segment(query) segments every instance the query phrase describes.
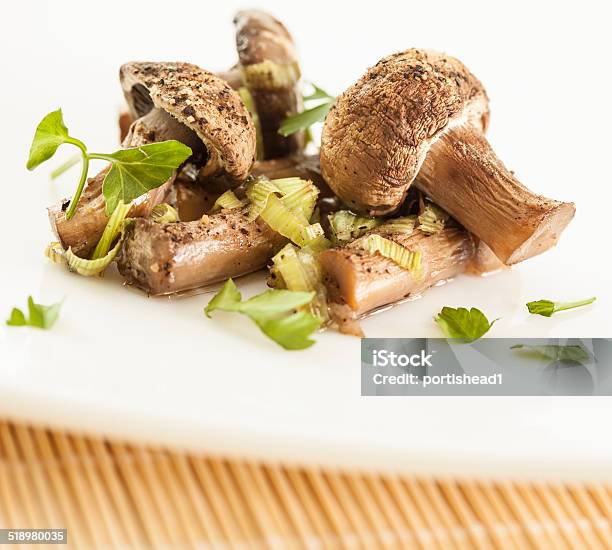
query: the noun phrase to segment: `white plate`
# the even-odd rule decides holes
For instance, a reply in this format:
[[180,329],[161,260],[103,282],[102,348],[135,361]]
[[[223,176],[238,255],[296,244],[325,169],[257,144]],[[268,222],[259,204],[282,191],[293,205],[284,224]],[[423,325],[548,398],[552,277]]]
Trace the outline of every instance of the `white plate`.
[[[195,38],[177,29],[160,43],[148,44],[150,25],[161,24],[154,12],[125,14],[126,21],[144,17],[143,24],[121,40],[89,40],[78,14],[56,5],[48,13],[27,18],[30,27],[11,29],[2,38],[2,51],[18,51],[4,70],[19,85],[2,89],[4,130],[2,137],[4,202],[1,215],[2,265],[0,312],[6,317],[13,306],[23,307],[28,293],[44,304],[65,298],[59,321],[52,331],[0,327],[0,414],[105,435],[244,457],[426,473],[611,478],[612,446],[609,430],[612,401],[602,398],[361,398],[359,340],[333,333],[319,334],[317,344],[304,352],[284,352],[261,336],[247,320],[219,312],[212,321],[204,317],[205,294],[183,299],[154,299],[122,286],[116,275],[100,280],[73,276],[44,260],[41,252],[50,238],[44,207],[73,189],[72,176],[50,185],[46,166],[31,176],[23,167],[34,126],[45,113],[62,104],[69,128],[98,149],[115,147],[114,113],[119,101],[115,79],[117,64],[130,57],[183,58],[203,62],[202,55],[188,55],[202,38],[202,48],[215,53],[210,36]],[[605,55],[596,32],[581,37],[591,54],[565,48],[561,35],[552,34],[547,41],[564,56],[530,57],[542,34],[511,43],[491,36],[488,49],[475,42],[481,32],[461,32],[448,22],[444,42],[416,28],[413,42],[458,52],[476,68],[495,101],[491,140],[505,159],[538,191],[578,203],[578,214],[555,250],[499,275],[481,279],[464,277],[362,323],[368,337],[439,336],[431,317],[443,306],[475,306],[501,321],[491,330],[491,337],[610,336],[610,253],[608,224],[611,195],[607,158],[609,111],[600,111],[609,89],[609,77],[584,100],[585,88],[571,78],[558,83],[567,66],[580,66],[583,74],[593,74]],[[388,29],[366,45],[358,41],[355,58],[340,66],[318,61],[326,58],[326,44],[314,43],[304,54],[306,67],[333,90],[342,88],[379,56],[400,47],[402,17],[381,19],[374,27]],[[598,295],[595,305],[548,319],[527,315],[524,305],[529,299],[548,298],[569,300]],[[276,12],[290,20],[296,34],[312,31],[299,15],[276,5]],[[527,89],[499,66],[511,66],[514,56],[521,57],[522,82],[536,82]],[[239,286],[247,295],[263,288],[260,276],[242,279]],[[535,26],[547,33],[546,14],[530,4]],[[351,29],[334,27],[334,40],[356,41]],[[355,26],[365,26],[372,13],[355,13]],[[234,8],[229,6],[213,16],[224,22]],[[220,36],[232,33],[229,24],[210,31]],[[341,18],[342,10],[327,4],[331,18]],[[228,63],[229,54],[207,65],[212,68]],[[70,39],[58,30],[62,24],[71,29]],[[561,13],[569,26],[573,15]],[[484,30],[488,25],[466,20]],[[588,22],[606,20],[589,15]],[[113,21],[102,19],[100,29]]]

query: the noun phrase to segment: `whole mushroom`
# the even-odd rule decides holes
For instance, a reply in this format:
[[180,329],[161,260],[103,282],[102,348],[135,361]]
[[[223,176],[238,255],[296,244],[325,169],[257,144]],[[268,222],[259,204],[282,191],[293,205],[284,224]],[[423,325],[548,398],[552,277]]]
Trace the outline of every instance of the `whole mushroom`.
[[137,133],[158,142],[159,131],[164,132],[163,139],[169,139],[169,133],[193,148],[195,164],[202,165],[200,172],[203,177],[220,177],[236,185],[244,181],[255,159],[255,132],[252,120],[238,94],[221,78],[192,64],[184,63],[152,63],[132,62],[121,66],[120,78],[125,97],[131,114],[136,119],[126,139],[130,140],[130,134]]
[[[208,178],[217,178],[227,185],[236,186],[246,178],[254,161],[256,138],[252,120],[238,94],[223,80],[209,72],[187,63],[156,63],[134,62],[123,65],[120,70],[120,78],[133,121],[123,143],[123,147],[135,147],[149,143],[172,139],[181,141],[192,149],[193,154],[189,161],[199,167],[200,172]],[[101,189],[106,170],[90,179],[72,218],[66,220],[65,203],[50,209],[51,224],[64,248],[72,247],[74,253],[84,257],[94,248],[102,234],[108,219]],[[146,217],[156,205],[164,200],[173,180],[174,175],[167,183],[135,200],[129,214],[130,217]]]
[[[281,22],[266,12],[254,10],[238,12],[234,19],[236,30],[236,42],[243,83],[252,95],[256,112],[260,121],[263,140],[264,159],[278,158],[297,153],[304,148],[304,132],[299,132],[285,138],[277,133],[283,120],[299,112],[302,107],[302,96],[299,88],[300,70],[297,56],[291,35]],[[230,72],[227,77],[231,81],[235,81]]]
[[353,208],[374,215],[388,214],[398,209],[412,183],[448,212],[468,230],[488,245],[503,262],[510,265],[541,253],[555,244],[576,211],[573,203],[560,202],[535,194],[520,183],[498,158],[484,136],[489,117],[488,98],[482,85],[460,61],[441,53],[414,49],[385,57],[366,72],[362,78],[341,95],[327,117],[322,134],[321,157],[322,174],[335,193]]

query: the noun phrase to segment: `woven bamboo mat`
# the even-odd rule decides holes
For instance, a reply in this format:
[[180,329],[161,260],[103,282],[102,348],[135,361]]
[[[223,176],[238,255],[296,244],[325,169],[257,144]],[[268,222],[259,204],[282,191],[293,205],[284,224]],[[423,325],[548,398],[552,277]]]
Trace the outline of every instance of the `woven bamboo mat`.
[[116,442],[88,438],[0,421],[0,526],[16,528],[66,527],[71,548],[168,548],[341,549],[346,548],[499,549],[589,549],[612,548],[612,486],[590,485],[537,484],[350,474],[334,471],[266,465],[182,454],[160,449],[134,447]]

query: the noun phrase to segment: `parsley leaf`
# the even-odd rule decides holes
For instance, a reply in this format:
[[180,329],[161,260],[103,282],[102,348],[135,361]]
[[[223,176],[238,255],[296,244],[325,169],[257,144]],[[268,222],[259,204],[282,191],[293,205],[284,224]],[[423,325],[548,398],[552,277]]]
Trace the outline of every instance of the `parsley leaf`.
[[511,349],[516,350],[526,355],[530,355],[542,360],[559,361],[571,361],[581,363],[588,363],[591,358],[589,353],[580,345],[527,345],[520,344],[511,346]]
[[447,336],[449,338],[460,339],[469,342],[477,340],[490,330],[491,326],[499,319],[489,322],[486,316],[477,308],[472,308],[469,310],[465,308],[456,308],[444,307],[438,315],[434,319],[439,326]]
[[253,320],[264,334],[286,349],[293,350],[305,349],[315,342],[307,337],[320,327],[320,320],[311,314],[303,312],[295,312],[296,309],[311,302],[314,296],[314,292],[303,292],[284,290],[268,290],[243,302],[241,295],[232,279],[228,279],[224,286],[210,301],[204,311],[209,318],[211,312],[218,310],[241,313],[246,315]]
[[21,310],[17,308],[13,308],[10,317],[5,323],[10,326],[28,326],[43,329],[50,329],[57,320],[61,306],[61,302],[47,306],[35,303],[30,295],[28,298],[28,319]]
[[591,304],[596,300],[596,296],[585,300],[573,302],[555,302],[548,300],[543,300],[528,302],[526,305],[530,313],[550,317],[555,313],[559,311],[571,309]]
[[74,143],[74,140],[69,135],[68,130],[64,123],[61,108],[46,115],[38,125],[31,145],[29,156],[27,163],[27,169],[32,170],[44,162],[50,159],[55,153],[60,145],[67,143]]
[[193,153],[189,147],[176,140],[170,140],[162,142],[145,145],[135,148],[120,150],[109,155],[97,154],[89,154],[90,158],[98,158],[110,161],[112,165],[103,182],[103,192],[106,203],[106,214],[110,215],[120,201],[127,204],[151,190],[160,186],[168,180],[176,169]]

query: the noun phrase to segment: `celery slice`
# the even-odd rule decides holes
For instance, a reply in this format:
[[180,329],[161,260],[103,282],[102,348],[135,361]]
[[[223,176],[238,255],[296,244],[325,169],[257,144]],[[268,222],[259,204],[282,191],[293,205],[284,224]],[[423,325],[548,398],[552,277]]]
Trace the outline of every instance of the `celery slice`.
[[132,206],[131,202],[125,205],[122,201],[119,201],[115,209],[109,219],[103,233],[92,254],[91,259],[94,260],[105,257],[108,253],[112,244],[122,230],[124,220],[125,220]]
[[248,217],[249,221],[253,221],[259,216],[266,206],[269,196],[275,193],[282,194],[281,190],[276,185],[273,181],[265,177],[259,177],[247,187],[246,194],[247,197],[250,202],[250,205]]
[[347,210],[341,210],[328,215],[332,236],[332,241],[338,244],[344,244],[363,235],[369,230],[379,225],[383,222],[380,218],[362,217],[356,215]]
[[438,206],[428,201],[423,211],[418,217],[419,224],[418,229],[425,233],[430,234],[438,233],[444,229],[445,224],[449,217],[448,213]]
[[211,210],[211,214],[222,210],[229,210],[233,209],[240,208],[246,205],[246,201],[237,198],[233,191],[229,190],[219,196],[216,200]]
[[301,76],[298,63],[281,64],[270,60],[265,60],[262,62],[243,67],[243,79],[249,90],[260,90],[275,91],[281,89],[293,87],[298,81]]
[[395,242],[376,234],[372,234],[357,241],[348,246],[358,247],[371,253],[378,253],[391,260],[398,265],[416,275],[421,271],[421,251],[411,251]]
[[243,86],[237,90],[245,106],[251,115],[256,131],[256,160],[264,160],[264,148],[263,137],[259,115],[258,115],[254,100],[249,90],[246,86]]
[[390,234],[411,234],[414,230],[417,220],[416,216],[406,216],[387,220],[378,227],[378,231],[384,232]]
[[179,221],[179,215],[177,210],[170,205],[165,203],[163,203],[155,206],[151,212],[150,217],[154,222],[159,223],[173,223]]
[[123,235],[112,249],[104,256],[96,259],[88,260],[80,257],[73,253],[70,247],[66,252],[65,250],[65,255],[68,267],[72,271],[74,271],[83,276],[90,276],[99,275],[111,264],[121,247],[123,240]]

